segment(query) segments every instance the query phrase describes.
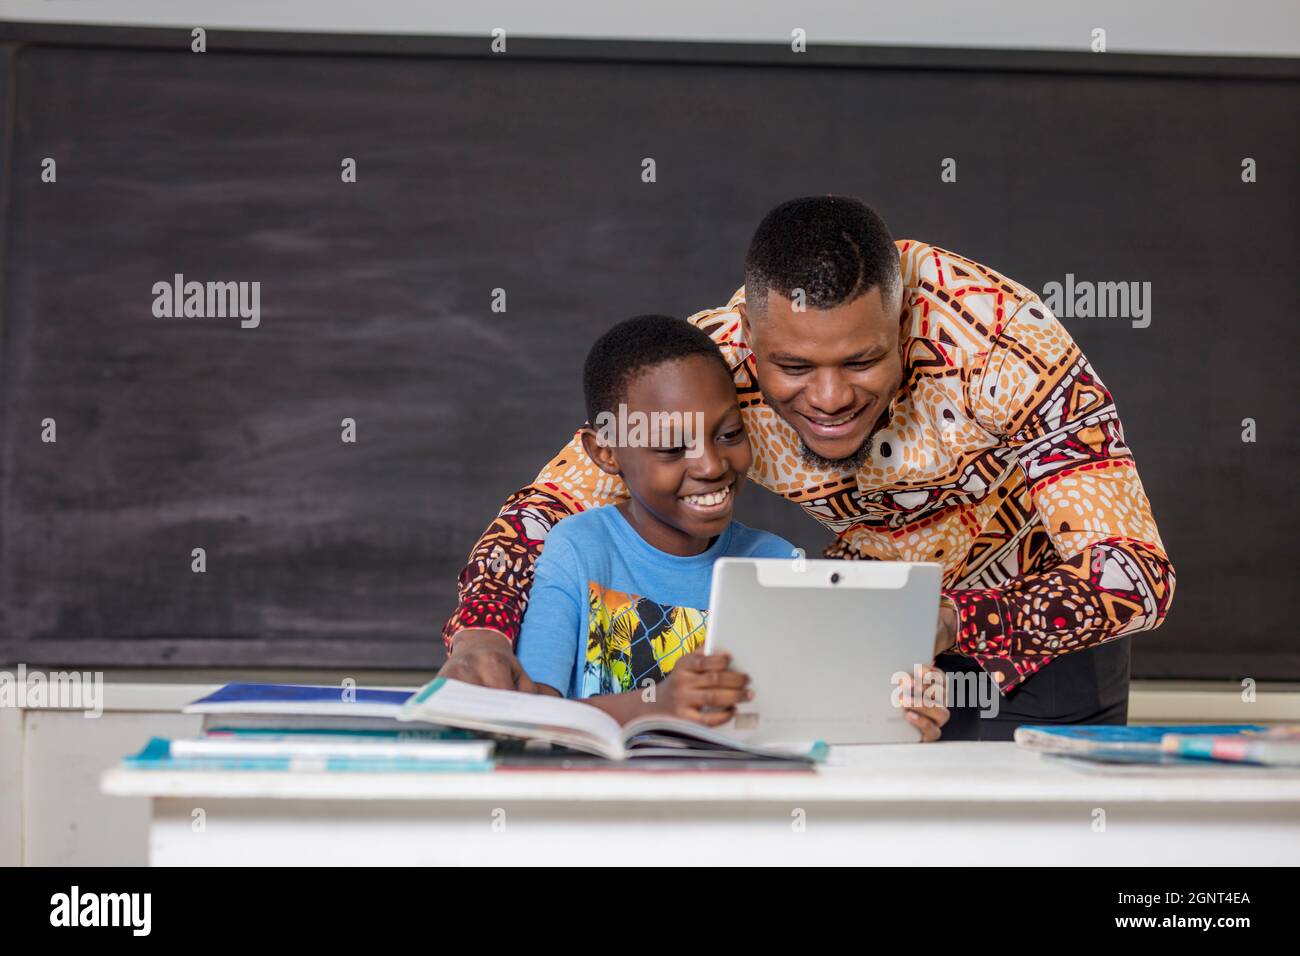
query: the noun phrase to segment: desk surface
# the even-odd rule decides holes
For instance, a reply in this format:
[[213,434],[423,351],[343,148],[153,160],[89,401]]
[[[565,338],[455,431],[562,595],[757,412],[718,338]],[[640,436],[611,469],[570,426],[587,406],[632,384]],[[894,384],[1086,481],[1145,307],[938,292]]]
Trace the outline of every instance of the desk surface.
[[599,801],[640,802],[668,800],[708,801],[895,802],[1057,802],[1087,800],[1200,803],[1296,803],[1300,815],[1300,771],[1241,767],[1155,768],[1106,774],[1056,761],[1008,743],[951,742],[932,745],[899,744],[833,748],[829,761],[812,773],[739,773],[512,770],[470,773],[362,773],[225,771],[134,771],[115,767],[102,776],[102,791],[117,796],[337,800],[442,800]]

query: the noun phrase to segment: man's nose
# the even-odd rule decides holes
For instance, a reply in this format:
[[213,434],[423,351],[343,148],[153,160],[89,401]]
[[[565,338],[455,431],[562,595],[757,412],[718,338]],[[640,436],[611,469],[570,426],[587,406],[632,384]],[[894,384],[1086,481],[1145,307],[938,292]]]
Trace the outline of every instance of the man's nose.
[[828,414],[835,414],[853,406],[854,398],[852,386],[837,369],[824,369],[814,373],[807,390],[806,395],[809,404],[818,411]]

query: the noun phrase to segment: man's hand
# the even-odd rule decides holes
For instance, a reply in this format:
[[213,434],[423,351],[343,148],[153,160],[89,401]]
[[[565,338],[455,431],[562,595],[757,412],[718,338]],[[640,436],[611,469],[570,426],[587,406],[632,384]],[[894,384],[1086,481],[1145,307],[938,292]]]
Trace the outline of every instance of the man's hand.
[[940,608],[933,655],[937,657],[955,647],[959,620],[957,608],[950,600],[943,598],[940,602]]
[[439,676],[496,689],[510,689],[528,693],[538,693],[537,686],[524,671],[513,651],[510,641],[500,632],[483,629],[464,629],[454,635],[450,657],[439,671]]
[[899,699],[904,709],[904,718],[921,732],[923,743],[938,741],[942,728],[949,720],[951,715],[946,705],[946,678],[943,671],[933,665],[922,668],[921,687],[916,689],[912,675],[904,675],[899,683]]
[[747,688],[751,678],[746,674],[730,669],[730,655],[725,653],[706,655],[697,651],[680,659],[669,675],[656,689],[655,711],[691,720],[707,726],[720,726],[735,717],[735,705],[753,698],[753,692]]

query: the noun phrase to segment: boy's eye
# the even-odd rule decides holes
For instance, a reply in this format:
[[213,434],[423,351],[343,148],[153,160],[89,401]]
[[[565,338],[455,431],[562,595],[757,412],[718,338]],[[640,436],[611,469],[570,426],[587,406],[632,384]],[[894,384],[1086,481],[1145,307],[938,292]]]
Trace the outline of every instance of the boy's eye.
[[662,448],[656,448],[655,452],[661,456],[670,458],[682,455],[685,451],[684,445],[674,447]]
[[727,441],[734,441],[738,440],[745,434],[743,428],[738,428],[727,431],[719,436],[720,440]]

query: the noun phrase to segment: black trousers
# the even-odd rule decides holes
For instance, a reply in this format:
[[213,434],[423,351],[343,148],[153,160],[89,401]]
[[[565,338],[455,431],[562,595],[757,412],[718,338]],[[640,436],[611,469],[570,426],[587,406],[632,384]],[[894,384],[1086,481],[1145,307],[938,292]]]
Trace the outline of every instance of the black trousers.
[[[951,719],[942,731],[941,740],[1011,740],[1016,728],[1023,724],[1126,724],[1130,678],[1130,639],[1125,636],[1091,649],[1065,654],[1055,659],[1008,693],[999,695],[997,716],[983,718],[977,700],[968,701],[966,706],[949,705]],[[953,654],[943,654],[937,658],[936,665],[946,672],[962,674],[983,674],[982,670],[973,659]]]

